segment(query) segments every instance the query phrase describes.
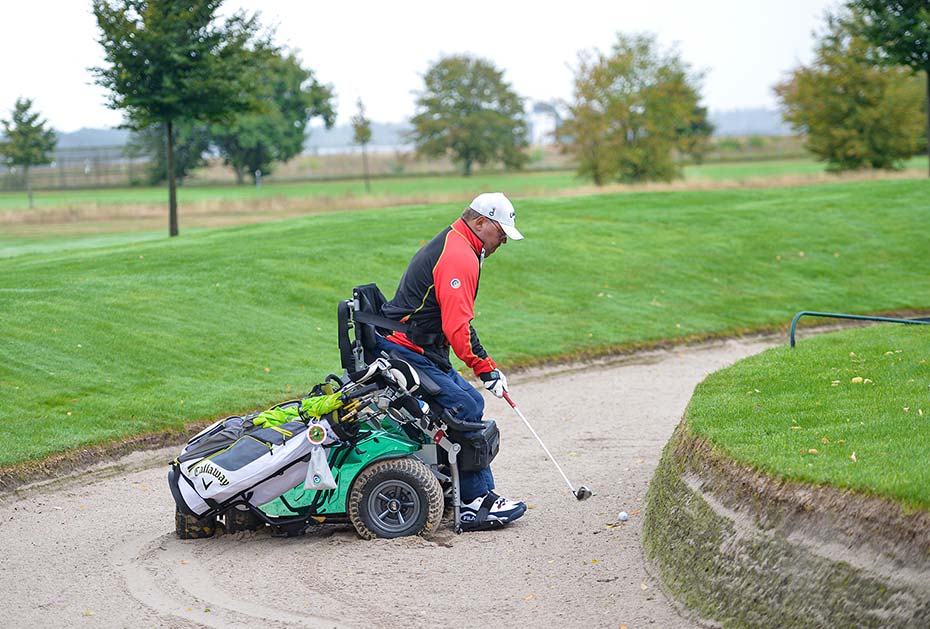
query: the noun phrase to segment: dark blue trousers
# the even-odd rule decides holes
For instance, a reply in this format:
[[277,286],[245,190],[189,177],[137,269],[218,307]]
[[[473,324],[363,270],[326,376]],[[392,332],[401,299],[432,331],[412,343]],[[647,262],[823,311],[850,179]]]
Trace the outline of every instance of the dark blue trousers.
[[[484,400],[481,394],[453,368],[446,372],[426,357],[395,343],[379,337],[378,342],[379,348],[389,353],[395,352],[404,360],[426,373],[441,389],[441,393],[434,398],[437,403],[447,409],[459,408],[456,417],[462,421],[481,421],[484,409]],[[476,472],[460,472],[460,486],[462,503],[466,504],[494,489],[494,479],[490,467]]]

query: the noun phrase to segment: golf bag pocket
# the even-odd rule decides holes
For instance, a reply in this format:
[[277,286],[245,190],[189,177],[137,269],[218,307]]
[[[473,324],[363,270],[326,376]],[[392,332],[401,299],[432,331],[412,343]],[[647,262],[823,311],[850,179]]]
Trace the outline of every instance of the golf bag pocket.
[[172,486],[172,492],[180,508],[199,516],[212,508],[220,508],[236,500],[244,500],[256,506],[266,503],[298,485],[304,480],[307,470],[305,457],[309,456],[312,445],[306,437],[307,426],[300,422],[289,422],[280,426],[255,430],[242,436],[226,448],[205,457],[183,462],[177,460],[174,465],[173,476],[169,476],[169,483],[177,483],[177,492]]
[[461,450],[458,455],[459,471],[470,472],[487,468],[496,456],[500,446],[500,437],[498,428],[493,420],[484,421],[476,424],[476,430],[466,432],[455,430],[449,430],[450,439],[461,446]]

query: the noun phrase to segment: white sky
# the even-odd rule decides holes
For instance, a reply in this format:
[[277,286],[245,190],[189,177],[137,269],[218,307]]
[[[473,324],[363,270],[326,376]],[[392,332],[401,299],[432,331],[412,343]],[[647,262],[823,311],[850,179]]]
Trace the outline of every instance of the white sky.
[[[318,79],[334,86],[338,99],[338,124],[346,124],[355,112],[356,98],[363,98],[370,119],[397,123],[413,115],[414,92],[422,88],[422,77],[429,65],[444,54],[472,53],[493,61],[519,95],[532,99],[571,98],[573,70],[580,49],[609,50],[617,32],[654,32],[663,46],[677,44],[683,58],[695,69],[704,71],[704,102],[711,110],[776,106],[771,87],[793,68],[812,59],[813,31],[821,27],[825,9],[835,8],[840,0],[606,0],[578,0],[560,3],[520,0],[470,0],[466,2],[361,0],[314,2],[295,0],[226,0],[224,13],[238,8],[260,12],[262,24],[277,27],[276,42],[298,49],[305,66],[314,70]],[[39,110],[58,131],[119,125],[122,114],[104,107],[104,90],[94,85],[88,67],[103,63],[90,0],[4,0],[0,20],[0,117],[7,118],[17,96],[33,98]]]

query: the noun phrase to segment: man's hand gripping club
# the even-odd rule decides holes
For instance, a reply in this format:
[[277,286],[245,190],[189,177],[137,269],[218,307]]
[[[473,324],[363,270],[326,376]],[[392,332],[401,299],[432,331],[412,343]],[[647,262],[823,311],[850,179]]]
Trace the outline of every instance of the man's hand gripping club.
[[479,377],[482,381],[485,388],[498,398],[502,398],[507,390],[507,379],[500,370],[496,369],[491,371],[479,374]]

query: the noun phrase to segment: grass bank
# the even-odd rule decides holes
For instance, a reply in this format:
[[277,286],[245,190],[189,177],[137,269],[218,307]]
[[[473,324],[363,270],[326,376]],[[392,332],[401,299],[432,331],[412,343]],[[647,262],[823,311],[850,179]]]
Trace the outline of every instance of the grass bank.
[[[375,280],[390,294],[413,251],[461,211],[461,203],[319,215],[260,225],[187,233],[176,239],[113,241],[91,246],[22,250],[0,261],[0,395],[0,465],[7,465],[80,446],[181,426],[185,422],[264,406],[303,391],[339,366],[335,340],[335,304],[356,284]],[[516,200],[525,241],[509,244],[487,261],[478,299],[476,325],[486,346],[505,368],[560,357],[604,353],[660,340],[728,333],[783,324],[800,309],[864,312],[927,307],[925,261],[930,242],[926,209],[930,181],[914,180],[773,189],[631,194]]]
[[884,325],[845,331],[803,340],[793,350],[787,346],[775,348],[711,375],[696,390],[685,416],[691,429],[737,461],[771,475],[797,481],[849,489],[865,494],[887,496],[907,506],[930,509],[930,417],[930,326]]

